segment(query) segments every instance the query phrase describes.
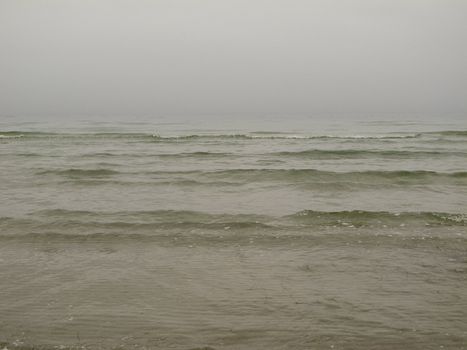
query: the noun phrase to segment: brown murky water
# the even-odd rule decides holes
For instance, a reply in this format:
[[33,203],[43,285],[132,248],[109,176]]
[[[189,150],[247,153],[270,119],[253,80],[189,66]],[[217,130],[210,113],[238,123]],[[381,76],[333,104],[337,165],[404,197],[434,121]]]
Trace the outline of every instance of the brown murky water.
[[328,132],[254,133],[240,130],[199,132],[167,130],[156,136],[140,132],[72,130],[46,133],[31,129],[19,131],[14,125],[3,126],[0,150],[0,344],[3,349],[415,349],[467,349],[467,138],[465,132],[427,130],[427,125],[411,126],[422,130],[348,134],[348,128],[330,136]]

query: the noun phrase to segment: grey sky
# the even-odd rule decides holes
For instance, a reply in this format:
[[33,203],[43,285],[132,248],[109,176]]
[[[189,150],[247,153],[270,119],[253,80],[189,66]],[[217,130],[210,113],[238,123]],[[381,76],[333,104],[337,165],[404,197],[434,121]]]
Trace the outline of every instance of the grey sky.
[[429,115],[460,114],[467,112],[467,0],[160,0],[0,0],[0,114],[39,116],[48,115],[74,116],[231,115],[389,114],[425,114]]

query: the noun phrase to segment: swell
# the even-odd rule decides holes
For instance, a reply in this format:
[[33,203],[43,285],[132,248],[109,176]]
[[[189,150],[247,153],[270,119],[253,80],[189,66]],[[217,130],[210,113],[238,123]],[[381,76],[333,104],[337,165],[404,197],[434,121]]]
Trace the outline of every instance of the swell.
[[260,131],[248,133],[234,134],[206,134],[172,135],[161,135],[153,133],[138,133],[118,132],[96,133],[71,132],[65,133],[41,131],[0,131],[0,138],[6,139],[11,138],[23,138],[27,139],[32,138],[83,138],[138,139],[160,142],[202,140],[230,140],[234,139],[241,140],[269,139],[274,140],[278,139],[291,140],[331,139],[332,140],[340,139],[345,140],[372,140],[409,139],[420,138],[424,136],[432,136],[464,138],[467,136],[467,130],[445,130],[443,131],[404,133],[391,133],[376,135],[317,135],[295,134],[280,132],[274,132]]
[[198,134],[175,136],[168,136],[152,135],[156,141],[173,141],[196,140],[202,139],[223,140],[233,139],[246,140],[259,140],[263,139],[268,140],[293,140],[334,139],[395,139],[418,138],[422,134],[398,135],[363,136],[357,135],[345,135],[341,136],[337,135],[311,135],[289,134],[276,134],[257,132],[258,133],[244,134],[219,134],[215,135],[205,134]]
[[198,151],[196,152],[189,152],[160,154],[156,154],[154,155],[155,157],[164,158],[219,158],[232,157],[235,155],[231,153],[219,152]]
[[91,177],[107,177],[113,175],[119,174],[119,172],[117,171],[105,168],[95,169],[88,169],[72,168],[67,169],[49,170],[39,171],[36,175],[57,175],[74,178]]
[[419,230],[425,230],[429,227],[467,227],[467,214],[458,213],[428,212],[406,212],[364,211],[359,210],[347,211],[320,211],[306,210],[280,217],[273,217],[261,215],[233,214],[212,214],[200,212],[168,210],[151,211],[111,212],[78,211],[58,209],[39,211],[22,218],[0,217],[1,236],[16,236],[40,234],[55,234],[75,236],[109,235],[166,235],[181,234],[185,235],[211,233],[226,235],[242,232],[246,234],[259,233],[268,234],[275,233],[290,234],[294,232],[325,234],[319,230],[327,228],[333,229],[338,227],[347,229],[358,228],[384,229],[389,228],[393,232],[395,227],[400,232],[406,230],[407,234],[412,234],[414,229]]
[[[352,149],[332,150],[310,149],[309,150],[291,151],[285,151],[260,154],[267,156],[271,155],[280,157],[293,158],[331,159],[354,158],[390,158],[399,159],[404,158],[417,159],[423,157],[437,157],[452,156],[467,157],[467,152],[453,151],[414,151],[392,150],[366,150]],[[164,153],[138,154],[126,153],[121,153],[101,152],[85,154],[81,157],[90,158],[119,157],[152,157],[172,159],[185,158],[230,158],[239,156],[239,154],[224,152],[196,151],[198,152]]]
[[90,232],[109,233],[122,233],[130,234],[134,232],[155,232],[171,230],[201,230],[206,231],[217,230],[273,229],[274,226],[264,223],[253,221],[230,221],[218,219],[217,221],[209,222],[176,220],[172,221],[155,220],[154,222],[146,221],[148,222],[123,221],[119,221],[116,217],[115,221],[83,221],[75,219],[67,219],[69,220],[60,219],[48,222],[29,220],[22,220],[21,222],[14,220],[0,220],[1,225],[11,223],[9,224],[23,225],[41,232],[53,231],[51,232],[63,232],[77,234],[86,234]]
[[309,149],[311,150],[276,152],[271,154],[274,155],[284,157],[310,158],[317,159],[367,158],[375,157],[382,158],[393,158],[397,159],[406,158],[434,157],[451,156],[460,156],[467,157],[467,153],[466,152],[418,151],[387,150],[361,150],[353,149],[329,150]]
[[467,214],[459,214],[436,212],[398,212],[376,211],[363,211],[359,210],[327,212],[309,210],[305,210],[287,217],[302,222],[308,222],[334,225],[345,223],[352,224],[356,226],[364,226],[370,224],[412,224],[416,223],[424,225],[453,226],[467,226]]
[[[107,168],[85,169],[79,168],[69,168],[65,169],[53,169],[40,171],[35,174],[44,176],[51,175],[67,177],[74,179],[97,178],[107,178],[113,175],[124,174],[133,176],[138,175],[152,176],[156,175],[162,179],[176,176],[183,177],[174,181],[194,181],[198,183],[215,180],[218,182],[230,182],[233,180],[243,182],[262,182],[267,181],[294,182],[298,181],[305,182],[324,181],[328,182],[333,181],[357,182],[366,181],[407,182],[440,180],[462,182],[467,180],[467,172],[453,172],[447,173],[422,170],[408,170],[386,171],[370,170],[372,171],[339,172],[325,171],[314,169],[288,169],[254,168],[205,171],[201,170],[161,171],[123,172],[118,171]],[[173,178],[169,182],[174,183]]]
[[106,223],[115,221],[129,223],[152,223],[156,224],[167,223],[171,223],[180,224],[189,222],[192,223],[233,223],[237,222],[242,223],[248,222],[255,223],[265,222],[269,220],[267,216],[248,214],[243,214],[239,215],[233,214],[213,214],[209,213],[185,210],[160,210],[138,211],[128,211],[106,212],[79,210],[53,209],[49,210],[44,210],[32,213],[30,217],[51,219],[55,220],[60,219],[76,219],[88,221],[102,222]]
[[[91,218],[108,218],[130,219],[139,222],[146,220],[161,222],[175,222],[179,223],[188,221],[193,222],[205,223],[226,222],[246,222],[263,223],[277,220],[277,218],[264,215],[248,214],[215,214],[203,212],[184,210],[166,210],[106,212],[79,210],[53,209],[34,212],[29,215],[48,218],[81,218],[87,220]],[[366,220],[370,219],[389,220],[433,220],[461,224],[467,224],[467,213],[424,212],[400,212],[378,211],[353,210],[349,211],[326,211],[304,210],[290,215],[279,217],[279,219],[295,219],[301,222],[305,219],[319,221],[321,221],[316,219],[351,219]]]
[[281,180],[291,181],[296,180],[366,180],[372,179],[376,180],[380,179],[395,180],[413,180],[436,179],[459,179],[457,180],[467,179],[467,172],[454,172],[448,173],[420,170],[377,171],[337,172],[327,171],[323,171],[315,169],[279,169],[257,168],[249,168],[245,169],[235,169],[211,171],[202,171],[198,170],[188,171],[162,171],[150,172],[151,174],[168,175],[196,175],[210,178],[241,179],[250,181]]
[[327,134],[317,135],[297,134],[285,132],[263,131],[258,131],[246,133],[236,133],[214,134],[206,133],[178,135],[162,135],[152,132],[88,132],[72,131],[68,132],[50,131],[4,130],[0,130],[0,137],[23,137],[27,138],[36,137],[83,137],[106,138],[148,138],[156,140],[175,140],[208,139],[304,139],[395,139],[418,138],[428,135],[463,137],[467,137],[467,130],[447,130],[414,132],[400,132],[402,133],[390,132],[385,134],[369,135],[349,135]]
[[429,132],[426,134],[431,134],[445,136],[446,136],[467,137],[467,130],[444,130],[446,131],[441,131]]
[[101,133],[68,132],[24,131],[0,131],[0,139],[16,138],[29,139],[42,139],[46,138],[59,139],[84,139],[88,138],[95,139],[153,139],[155,135],[146,133],[121,133],[117,132]]
[[177,135],[162,135],[150,133],[120,133],[116,132],[112,133],[91,133],[71,132],[67,133],[53,132],[10,131],[0,131],[0,137],[6,138],[10,137],[35,138],[47,137],[62,138],[113,138],[137,138],[158,141],[176,141],[206,139],[218,139],[222,140],[235,139],[243,140],[266,139],[295,139],[299,140],[320,139],[394,139],[417,138],[423,135],[423,133],[401,134],[386,134],[373,136],[371,135],[313,135],[264,132],[257,132],[238,134],[199,134]]

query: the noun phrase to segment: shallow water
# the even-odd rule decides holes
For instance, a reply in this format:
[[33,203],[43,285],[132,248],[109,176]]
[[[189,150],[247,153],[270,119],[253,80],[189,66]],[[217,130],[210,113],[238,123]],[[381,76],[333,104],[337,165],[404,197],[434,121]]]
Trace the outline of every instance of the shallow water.
[[288,349],[467,349],[467,131],[466,121],[441,122],[397,121],[331,123],[306,120],[218,121],[214,120],[173,122],[165,121],[133,123],[42,123],[20,122],[11,118],[0,121],[0,345],[8,349],[25,348]]

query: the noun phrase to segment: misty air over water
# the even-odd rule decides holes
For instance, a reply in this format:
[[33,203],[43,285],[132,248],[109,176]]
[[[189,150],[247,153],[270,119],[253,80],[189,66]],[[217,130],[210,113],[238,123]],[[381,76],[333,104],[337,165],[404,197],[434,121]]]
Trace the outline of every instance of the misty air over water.
[[459,0],[327,0],[235,0],[114,0],[0,0],[0,243],[0,348],[4,350],[217,349],[467,349],[467,17],[467,3]]

